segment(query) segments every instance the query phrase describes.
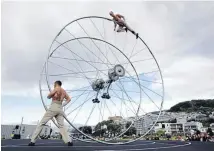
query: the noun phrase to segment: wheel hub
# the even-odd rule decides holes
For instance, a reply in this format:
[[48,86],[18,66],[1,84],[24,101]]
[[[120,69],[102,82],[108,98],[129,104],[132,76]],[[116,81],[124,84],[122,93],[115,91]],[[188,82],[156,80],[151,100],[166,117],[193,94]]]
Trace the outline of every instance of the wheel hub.
[[114,68],[108,70],[108,78],[105,82],[103,79],[96,79],[92,84],[92,89],[97,92],[96,98],[91,101],[94,103],[98,103],[100,102],[98,98],[99,93],[103,88],[104,92],[106,90],[101,97],[101,98],[105,99],[109,99],[111,98],[108,92],[109,90],[109,88],[113,82],[117,81],[119,78],[124,76],[125,74],[125,70],[123,66],[119,64],[117,65],[115,65]]

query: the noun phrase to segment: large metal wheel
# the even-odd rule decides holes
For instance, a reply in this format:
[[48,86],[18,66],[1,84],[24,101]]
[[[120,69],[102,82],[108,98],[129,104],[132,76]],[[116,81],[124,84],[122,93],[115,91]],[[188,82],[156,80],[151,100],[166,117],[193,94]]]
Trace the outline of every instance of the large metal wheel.
[[[156,59],[147,45],[140,37],[137,40],[131,32],[119,33],[113,32],[113,24],[112,20],[107,18],[94,16],[90,16],[77,19],[66,25],[57,35],[54,39],[49,50],[47,59],[43,68],[40,80],[40,92],[43,105],[46,111],[51,100],[44,99],[52,88],[54,81],[62,80],[64,89],[72,96],[72,101],[64,109],[66,115],[65,119],[69,125],[78,132],[90,139],[101,143],[110,144],[123,144],[135,141],[143,137],[152,130],[158,119],[161,113],[164,99],[164,86],[161,71]],[[117,142],[111,141],[119,138],[127,132],[132,126],[136,127],[137,123],[151,110],[147,108],[152,105],[159,112],[158,116],[150,127],[138,138],[124,142]],[[100,135],[105,128],[105,136],[109,138],[104,140],[100,140],[83,129],[88,125],[95,126],[95,131],[100,130]],[[115,121],[111,123],[114,127],[110,128],[101,124],[103,120],[113,119]],[[79,128],[76,124],[81,124],[83,128]],[[127,126],[128,120],[131,124]]]

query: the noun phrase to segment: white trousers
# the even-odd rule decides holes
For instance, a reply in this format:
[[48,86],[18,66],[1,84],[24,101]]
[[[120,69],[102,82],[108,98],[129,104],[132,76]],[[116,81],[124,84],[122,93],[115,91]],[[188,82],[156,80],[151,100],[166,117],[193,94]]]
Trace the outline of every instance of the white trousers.
[[125,27],[124,29],[125,26],[129,31],[136,33],[132,30],[134,29],[132,29],[127,25],[125,21],[115,21],[117,24],[118,25],[117,32],[124,32],[125,31]]
[[63,108],[61,104],[58,104],[53,102],[50,107],[46,112],[43,117],[36,129],[31,139],[31,142],[35,143],[35,142],[42,130],[45,124],[54,117],[55,117],[59,127],[61,135],[62,135],[62,138],[65,143],[71,142],[71,138],[70,140],[66,129],[64,126],[64,118],[63,116],[65,115],[63,111]]

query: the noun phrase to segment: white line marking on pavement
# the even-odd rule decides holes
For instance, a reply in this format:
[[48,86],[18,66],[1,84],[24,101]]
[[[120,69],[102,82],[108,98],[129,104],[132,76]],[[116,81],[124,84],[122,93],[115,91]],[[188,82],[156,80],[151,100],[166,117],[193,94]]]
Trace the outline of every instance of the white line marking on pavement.
[[[108,147],[123,146],[129,147],[132,146],[141,146],[155,144],[155,142],[151,142],[151,143],[138,144],[134,145],[135,144],[131,145],[113,145],[109,146],[111,145],[107,145],[103,146],[105,145],[95,146],[71,146],[75,148],[81,147],[82,148],[87,148],[92,147],[90,148],[101,147]],[[19,144],[15,145],[6,145],[1,147],[9,147],[7,148],[12,147],[21,147],[19,148],[26,147],[70,147],[68,146],[19,146],[22,145],[27,145],[25,144]],[[48,143],[38,143],[41,144],[45,144],[58,143],[62,143],[60,142],[50,142]]]
[[[0,146],[3,147],[19,147],[21,145],[27,145],[27,143],[23,144],[18,144],[10,145]],[[45,144],[49,144],[60,143],[58,142],[48,142],[44,143],[36,143],[40,145]],[[30,147],[29,145],[28,147]]]
[[[148,148],[134,149],[129,149],[115,150],[110,149],[112,150],[94,150],[97,151],[136,151],[151,150],[166,149],[171,148],[175,148],[187,146],[192,144],[189,142],[188,143],[181,145],[170,146],[162,147]],[[163,142],[162,144],[164,144]]]
[[[116,145],[108,146],[110,145],[102,146],[73,146],[70,148],[97,148],[101,147],[100,148],[104,147],[104,148],[108,147],[112,147],[119,146],[123,147],[127,146],[125,147],[137,146],[141,146],[155,144],[155,143],[158,144],[171,145],[175,145],[173,146],[154,147],[146,148],[130,149],[109,149],[93,150],[96,151],[135,151],[152,150],[164,149],[175,148],[187,146],[192,144],[189,142],[185,144],[176,145],[172,144],[164,143],[155,142],[151,142],[151,143],[144,144],[128,145]],[[11,145],[3,146],[2,147],[14,148],[13,147],[23,148],[27,147],[32,148],[30,147],[34,148],[37,147],[35,148],[40,148],[40,147],[44,148],[53,147],[63,148],[68,147],[69,149],[69,146],[18,146],[18,145],[22,145],[22,144],[15,145]],[[37,143],[40,144],[46,144],[63,143],[61,142],[48,142],[44,143]],[[24,145],[25,145],[27,144],[23,144]]]

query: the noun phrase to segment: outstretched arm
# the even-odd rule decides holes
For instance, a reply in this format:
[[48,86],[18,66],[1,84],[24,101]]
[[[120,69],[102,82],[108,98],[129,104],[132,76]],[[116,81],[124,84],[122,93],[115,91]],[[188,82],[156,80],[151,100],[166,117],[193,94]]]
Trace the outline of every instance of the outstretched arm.
[[114,31],[115,31],[117,24],[115,20],[114,23]]

